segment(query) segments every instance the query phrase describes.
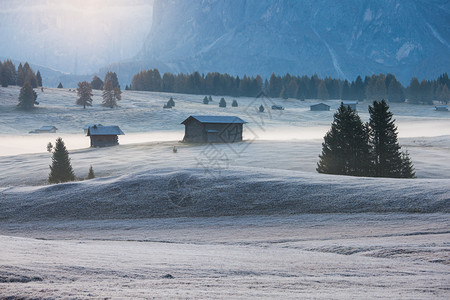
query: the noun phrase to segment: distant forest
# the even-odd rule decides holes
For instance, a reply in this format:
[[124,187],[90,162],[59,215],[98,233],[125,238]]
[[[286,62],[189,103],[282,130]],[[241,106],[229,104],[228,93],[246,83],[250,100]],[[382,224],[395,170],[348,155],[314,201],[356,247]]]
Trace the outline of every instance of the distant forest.
[[254,97],[261,91],[265,91],[270,97],[276,98],[317,99],[325,100],[330,99],[355,100],[379,100],[383,99],[393,102],[403,102],[408,98],[408,103],[423,104],[433,104],[433,99],[445,103],[450,102],[450,80],[446,72],[434,80],[425,80],[420,81],[414,77],[406,88],[391,74],[383,74],[367,76],[363,79],[360,75],[353,81],[332,78],[330,77],[320,78],[316,75],[310,76],[293,76],[289,74],[282,76],[272,74],[269,80],[263,80],[261,76],[249,77],[245,75],[241,78],[215,72],[204,75],[197,72],[190,74],[181,74],[164,73],[162,78],[157,68],[136,73],[132,79],[131,86],[126,88],[133,90],[208,95],[227,95],[235,97],[241,96]]
[[8,59],[3,62],[4,63],[0,62],[0,83],[2,87],[7,87],[10,85],[16,85],[22,87],[28,81],[33,88],[42,87],[42,78],[40,72],[34,73],[33,69],[29,65],[27,61],[23,66],[21,62],[17,69],[10,59]]

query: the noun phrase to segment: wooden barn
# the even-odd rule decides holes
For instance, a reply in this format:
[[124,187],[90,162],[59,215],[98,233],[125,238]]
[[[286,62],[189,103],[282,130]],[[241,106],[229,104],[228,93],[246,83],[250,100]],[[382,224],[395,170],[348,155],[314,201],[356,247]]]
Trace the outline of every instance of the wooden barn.
[[121,129],[117,126],[99,126],[96,125],[89,127],[87,132],[87,136],[90,136],[91,142],[91,147],[104,147],[118,145],[118,135],[124,135]]
[[242,141],[243,125],[248,122],[234,116],[190,116],[180,124],[185,124],[185,135],[182,142],[199,143],[229,143]]
[[357,109],[357,107],[358,101],[343,101],[342,104],[347,107],[347,106],[351,108],[352,110],[356,111]]
[[326,104],[322,103],[318,103],[318,104],[311,105],[310,108],[311,111],[328,111],[330,110],[330,106]]

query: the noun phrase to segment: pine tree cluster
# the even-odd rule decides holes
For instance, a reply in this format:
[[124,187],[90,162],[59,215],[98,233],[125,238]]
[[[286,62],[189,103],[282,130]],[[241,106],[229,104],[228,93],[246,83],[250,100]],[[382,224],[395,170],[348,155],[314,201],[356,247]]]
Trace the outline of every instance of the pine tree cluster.
[[397,130],[393,116],[385,100],[379,102],[374,101],[373,106],[369,106],[370,119],[368,123],[364,124],[356,112],[342,103],[335,115],[331,128],[325,136],[322,145],[322,152],[319,156],[320,159],[317,166],[317,171],[321,173],[341,175],[378,177],[407,178],[411,178],[415,177],[414,168],[407,152],[401,152],[401,148],[398,143]]
[[162,77],[157,68],[139,72],[134,75],[130,86],[131,90],[195,94],[204,94],[254,97],[263,89],[269,97],[275,98],[317,99],[366,100],[386,99],[391,102],[404,102],[408,97],[408,102],[430,104],[433,99],[447,103],[450,99],[450,83],[447,73],[442,74],[437,80],[430,81],[424,80],[419,83],[416,77],[412,79],[410,85],[406,88],[399,82],[393,74],[382,74],[363,77],[359,76],[353,81],[344,80],[328,77],[321,79],[318,75],[308,76],[292,76],[288,74],[280,76],[273,73],[268,80],[263,81],[262,76],[250,77],[245,75],[241,78],[215,72],[204,75],[197,72],[190,74],[180,74],[164,73]]
[[35,73],[27,61],[23,66],[21,62],[17,69],[14,64],[10,59],[6,59],[2,64],[0,61],[0,83],[2,87],[7,87],[10,85],[16,85],[22,87],[27,81],[34,88],[42,86],[42,78],[40,72]]

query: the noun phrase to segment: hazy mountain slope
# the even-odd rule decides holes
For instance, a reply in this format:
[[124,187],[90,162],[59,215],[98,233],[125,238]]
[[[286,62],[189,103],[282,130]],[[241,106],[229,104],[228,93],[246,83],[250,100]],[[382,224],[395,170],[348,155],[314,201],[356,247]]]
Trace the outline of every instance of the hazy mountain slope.
[[133,57],[142,47],[144,38],[150,30],[152,14],[152,1],[136,0],[91,1],[87,0],[71,1],[47,0],[1,0],[0,11],[0,56],[36,64],[67,73],[78,74],[86,74],[95,72],[104,65]]
[[430,78],[450,69],[450,5],[448,1],[406,1],[394,0],[372,1],[367,0],[361,1],[348,0],[344,1],[315,0],[293,1],[199,1],[194,3],[185,1],[155,1],[152,28],[138,59],[145,66],[158,65],[163,71],[190,72],[197,70],[202,72],[213,71],[227,72],[233,74],[259,74],[270,77],[271,72],[281,73],[330,75],[338,77],[354,79],[357,75],[384,72],[392,72],[406,82],[413,76]]

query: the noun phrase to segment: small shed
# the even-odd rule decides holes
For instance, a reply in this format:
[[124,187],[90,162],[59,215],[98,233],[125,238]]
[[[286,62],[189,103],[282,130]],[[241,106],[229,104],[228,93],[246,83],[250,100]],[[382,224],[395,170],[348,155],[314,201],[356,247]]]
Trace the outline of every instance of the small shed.
[[190,116],[180,124],[185,124],[185,135],[182,142],[199,143],[229,143],[242,141],[243,125],[247,122],[235,116]]
[[351,108],[351,109],[356,111],[357,107],[358,101],[345,101],[341,102],[343,105],[347,107],[347,106]]
[[280,105],[272,105],[271,109],[272,108],[274,110],[284,110],[284,107]]
[[448,106],[446,105],[436,105],[435,108],[436,111],[448,111]]
[[89,127],[87,132],[87,136],[90,136],[91,142],[91,147],[104,147],[118,145],[118,135],[124,135],[121,129],[117,126],[99,126],[96,125]]
[[35,130],[34,132],[37,133],[56,133],[56,130],[59,130],[54,126],[43,126],[40,128]]
[[310,106],[310,110],[313,111],[328,111],[330,110],[330,106],[326,104],[322,103],[317,103],[319,104],[314,104]]

